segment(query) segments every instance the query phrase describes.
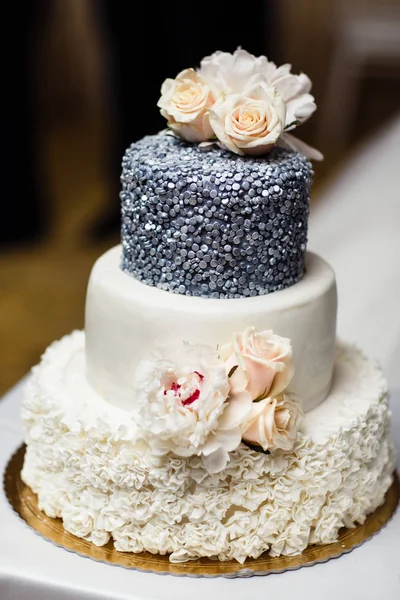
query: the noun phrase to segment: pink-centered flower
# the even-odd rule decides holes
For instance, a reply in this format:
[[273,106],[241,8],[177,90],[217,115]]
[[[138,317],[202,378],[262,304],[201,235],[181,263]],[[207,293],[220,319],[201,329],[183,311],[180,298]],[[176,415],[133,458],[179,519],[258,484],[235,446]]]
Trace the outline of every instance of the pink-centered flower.
[[188,406],[200,398],[200,386],[204,380],[204,376],[198,372],[194,371],[191,378],[190,374],[184,379],[182,383],[180,383],[173,381],[169,390],[164,388],[164,395],[171,393],[181,402],[183,406]]
[[197,455],[201,456],[206,467],[211,472],[216,472],[224,468],[229,459],[229,453],[240,445],[243,424],[249,416],[252,408],[250,395],[245,394],[229,399],[230,388],[224,364],[220,361],[216,352],[208,346],[185,344],[168,354],[168,358],[160,357],[154,360],[145,360],[138,365],[134,380],[134,388],[137,407],[137,420],[140,437],[145,440],[153,454],[163,455],[171,452],[182,457]]

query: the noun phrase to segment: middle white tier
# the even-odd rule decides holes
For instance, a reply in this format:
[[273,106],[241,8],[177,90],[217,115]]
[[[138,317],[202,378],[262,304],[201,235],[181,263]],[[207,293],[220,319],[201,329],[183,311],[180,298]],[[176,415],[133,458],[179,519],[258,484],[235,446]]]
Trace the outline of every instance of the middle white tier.
[[86,306],[86,365],[88,379],[97,392],[109,402],[127,409],[133,408],[132,375],[139,361],[149,357],[154,350],[185,340],[191,343],[203,343],[215,347],[230,340],[233,333],[240,332],[250,325],[260,330],[273,329],[275,333],[290,338],[292,343],[295,373],[289,389],[303,399],[305,412],[312,410],[325,398],[331,387],[336,331],[337,294],[334,272],[328,264],[315,254],[306,253],[306,273],[302,280],[289,288],[266,295],[239,299],[210,299],[173,294],[142,283],[120,270],[121,246],[116,246],[101,256],[94,265],[89,282]]

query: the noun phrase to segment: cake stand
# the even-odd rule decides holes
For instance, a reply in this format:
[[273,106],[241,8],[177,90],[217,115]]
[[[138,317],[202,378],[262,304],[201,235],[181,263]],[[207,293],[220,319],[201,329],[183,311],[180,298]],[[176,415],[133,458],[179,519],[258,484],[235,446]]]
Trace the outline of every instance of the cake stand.
[[[0,493],[0,600],[157,600],[161,599],[186,600],[202,600],[206,597],[211,600],[227,597],[231,600],[247,598],[295,598],[299,600],[335,600],[339,597],[343,600],[398,600],[400,596],[400,510],[396,513],[390,522],[377,535],[349,553],[325,563],[279,574],[243,579],[174,577],[139,572],[96,562],[60,548],[45,540],[28,527],[10,508],[1,486]],[[0,401],[0,470],[3,471],[10,457],[21,444],[22,436],[19,413],[24,383],[24,379]],[[400,388],[391,393],[392,431],[399,450],[400,444]]]

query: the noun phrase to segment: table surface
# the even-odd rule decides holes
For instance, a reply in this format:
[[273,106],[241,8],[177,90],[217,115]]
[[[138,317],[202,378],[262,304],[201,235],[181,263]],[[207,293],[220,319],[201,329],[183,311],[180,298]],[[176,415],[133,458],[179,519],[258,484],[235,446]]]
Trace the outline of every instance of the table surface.
[[[198,600],[228,597],[232,600],[247,598],[285,598],[294,597],[298,600],[379,600],[398,600],[400,596],[400,510],[378,535],[349,554],[325,563],[282,574],[246,579],[196,579],[148,574],[102,564],[66,551],[42,539],[14,514],[0,489],[0,600],[124,600],[158,600],[165,597],[180,600]],[[326,191],[313,212],[310,221],[309,248],[323,256],[334,267],[337,277],[339,298],[338,334],[347,340],[357,342],[364,351],[382,363],[392,390],[393,432],[396,442],[400,447],[400,264],[400,191],[399,180],[400,116],[352,160]],[[0,401],[0,472],[4,469],[11,455],[22,442],[19,414],[23,381]]]

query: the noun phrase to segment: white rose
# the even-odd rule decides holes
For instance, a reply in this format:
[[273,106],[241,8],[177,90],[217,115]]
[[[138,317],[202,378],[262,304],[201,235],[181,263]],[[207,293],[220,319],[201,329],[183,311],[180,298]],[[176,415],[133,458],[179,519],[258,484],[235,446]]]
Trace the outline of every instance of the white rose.
[[286,389],[292,379],[294,372],[292,357],[292,349],[290,339],[274,334],[272,330],[267,330],[259,332],[253,327],[248,327],[244,332],[234,335],[231,341],[220,348],[220,357],[225,363],[232,395],[244,391],[248,392],[253,400],[259,400],[271,396],[276,396]]
[[180,137],[191,142],[201,142],[210,139],[213,135],[209,120],[209,110],[215,101],[215,96],[210,86],[202,76],[193,69],[187,69],[179,73],[176,79],[166,79],[161,88],[161,96],[158,102],[158,106],[161,110],[161,114],[168,120],[169,127]]
[[314,97],[309,93],[312,86],[311,80],[303,73],[296,75],[291,74],[291,64],[286,64],[278,67],[273,63],[269,63],[268,77],[267,78],[269,84],[274,86],[279,92],[286,104],[286,116],[285,131],[279,140],[278,145],[284,148],[298,152],[310,159],[315,160],[323,160],[323,155],[317,150],[296,137],[287,133],[298,125],[306,121],[313,113],[316,109]]
[[185,343],[168,359],[161,358],[151,361],[141,361],[135,374],[134,386],[138,405],[138,423],[139,433],[148,443],[153,453],[161,455],[171,452],[182,457],[201,455],[207,469],[211,472],[216,472],[224,468],[229,458],[229,453],[241,444],[241,427],[251,411],[251,398],[247,393],[239,394],[234,398],[228,399],[230,388],[224,365],[218,358],[217,353],[210,347]]
[[303,417],[303,412],[300,403],[294,396],[283,393],[274,398],[270,397],[266,398],[262,401],[253,403],[252,412],[249,419],[246,423],[247,427],[244,431],[243,435],[243,439],[248,442],[260,446],[265,450],[274,450],[279,448],[288,451],[292,449],[296,439],[296,435]]
[[270,63],[270,68],[267,80],[269,84],[274,86],[278,90],[285,102],[287,108],[286,123],[286,128],[291,129],[308,119],[316,109],[314,97],[309,93],[313,84],[307,75],[303,73],[297,75],[291,74],[291,65],[287,64],[277,67],[274,63]]
[[284,101],[275,89],[262,83],[243,94],[230,94],[216,102],[210,112],[210,124],[221,145],[238,154],[249,154],[258,155],[267,152],[278,140],[284,130],[286,109]]

